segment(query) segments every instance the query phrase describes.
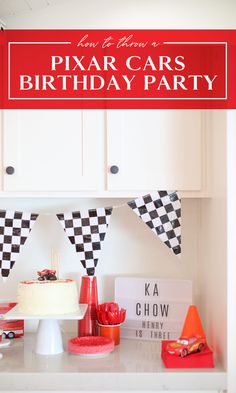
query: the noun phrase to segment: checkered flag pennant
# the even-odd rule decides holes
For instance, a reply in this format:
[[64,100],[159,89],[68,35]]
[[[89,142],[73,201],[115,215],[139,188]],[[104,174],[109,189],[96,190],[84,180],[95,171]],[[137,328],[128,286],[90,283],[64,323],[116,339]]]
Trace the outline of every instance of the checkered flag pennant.
[[4,280],[6,280],[18,257],[22,247],[25,243],[31,231],[38,216],[37,214],[29,213],[25,212],[7,211],[0,210],[0,266],[1,274]]
[[155,192],[128,202],[128,204],[133,210],[152,230],[176,255],[180,256],[181,252],[181,202],[176,191],[158,191],[160,192]]
[[79,255],[82,265],[86,270],[88,275],[95,275],[95,269],[97,265],[101,250],[102,244],[105,238],[108,226],[113,209],[109,207],[110,208],[102,208],[86,210],[63,214],[57,214],[57,218],[60,220],[61,224],[69,239],[71,244],[75,245],[76,251]]

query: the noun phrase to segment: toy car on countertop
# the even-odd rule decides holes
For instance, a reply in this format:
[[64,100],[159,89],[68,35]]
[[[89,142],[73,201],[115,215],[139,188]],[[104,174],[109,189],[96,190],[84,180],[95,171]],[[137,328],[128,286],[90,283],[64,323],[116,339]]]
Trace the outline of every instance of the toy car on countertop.
[[173,342],[168,343],[166,350],[169,354],[178,356],[183,357],[185,357],[190,354],[204,351],[204,350],[206,346],[206,339],[203,337],[180,337],[179,339]]
[[10,302],[5,302],[1,303],[0,301],[0,331],[1,329],[3,331],[2,336],[4,338],[11,339],[23,336],[24,334],[24,320],[10,320],[8,321],[3,319],[5,314],[11,310],[12,308],[16,306],[16,303]]

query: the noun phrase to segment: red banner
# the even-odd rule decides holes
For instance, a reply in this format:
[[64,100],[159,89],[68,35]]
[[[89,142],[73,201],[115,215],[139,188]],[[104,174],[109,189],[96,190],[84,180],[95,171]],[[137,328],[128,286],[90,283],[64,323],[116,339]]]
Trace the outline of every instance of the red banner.
[[0,73],[1,83],[0,104],[3,109],[38,108],[126,109],[149,108],[153,109],[166,108],[185,108],[236,109],[236,30],[6,30],[1,32],[1,66]]

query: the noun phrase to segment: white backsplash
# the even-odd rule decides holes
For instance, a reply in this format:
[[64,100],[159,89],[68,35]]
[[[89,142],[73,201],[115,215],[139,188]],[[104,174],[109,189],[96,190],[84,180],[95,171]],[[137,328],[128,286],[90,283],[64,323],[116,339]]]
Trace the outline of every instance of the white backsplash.
[[[132,211],[128,206],[114,209],[106,237],[96,271],[98,283],[99,302],[114,300],[114,279],[118,276],[135,276],[167,278],[179,278],[192,279],[195,299],[197,295],[197,289],[194,285],[194,279],[197,279],[197,250],[198,200],[182,200],[183,210],[183,251],[181,259],[177,258]],[[36,278],[37,271],[50,266],[51,248],[58,249],[60,259],[59,270],[60,277],[70,277],[76,279],[80,288],[80,278],[85,272],[75,251],[74,246],[71,245],[55,215],[57,213],[78,210],[83,207],[88,208],[103,206],[119,205],[125,202],[125,199],[65,199],[20,198],[16,199],[0,199],[0,209],[20,210],[41,213],[31,233],[24,246],[17,262],[12,270],[6,284],[0,278],[0,299],[15,301],[16,297],[17,283],[22,280]],[[70,326],[75,326],[74,321],[71,325],[66,323],[66,329]],[[43,213],[53,213],[47,216]]]

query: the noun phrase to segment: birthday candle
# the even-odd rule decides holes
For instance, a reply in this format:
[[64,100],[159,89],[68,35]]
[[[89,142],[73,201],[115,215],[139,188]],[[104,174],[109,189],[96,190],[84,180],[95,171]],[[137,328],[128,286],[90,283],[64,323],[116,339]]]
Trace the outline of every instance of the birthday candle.
[[58,251],[52,248],[51,253],[51,269],[56,271],[56,275],[58,279],[59,277],[59,256]]

